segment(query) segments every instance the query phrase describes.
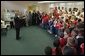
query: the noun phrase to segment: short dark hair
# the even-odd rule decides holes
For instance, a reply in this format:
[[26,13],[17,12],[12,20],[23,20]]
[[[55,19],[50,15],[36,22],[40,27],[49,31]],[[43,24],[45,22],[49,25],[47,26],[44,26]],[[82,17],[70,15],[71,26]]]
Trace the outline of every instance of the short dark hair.
[[47,46],[44,51],[45,51],[46,56],[47,55],[51,55],[52,54],[52,50],[50,49],[53,49],[49,46]]
[[69,46],[65,46],[63,50],[63,55],[74,55],[74,51],[73,48],[72,48]]
[[81,22],[81,19],[78,19],[78,22]]
[[79,28],[84,28],[84,23],[80,23],[76,26]]
[[58,48],[60,43],[59,42],[59,38],[56,38],[56,40],[54,40],[53,45],[54,47]]
[[69,7],[69,11],[72,11],[71,7],[70,9]]
[[65,22],[68,22],[68,19],[65,19]]

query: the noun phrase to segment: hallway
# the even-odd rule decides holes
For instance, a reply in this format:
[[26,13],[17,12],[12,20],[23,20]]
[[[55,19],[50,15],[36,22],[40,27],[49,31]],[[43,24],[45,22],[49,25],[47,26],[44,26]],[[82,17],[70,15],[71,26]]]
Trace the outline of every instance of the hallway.
[[50,47],[54,46],[51,44],[53,43],[52,36],[51,36],[44,30],[36,26],[32,26],[30,27],[25,27],[21,28],[21,32],[20,33],[21,39],[20,40],[16,40],[15,35],[16,37],[15,33],[16,33],[14,29],[12,29],[8,30],[7,35],[8,36],[2,36],[1,39],[1,54],[4,55],[44,55],[44,48],[47,46],[52,46]]

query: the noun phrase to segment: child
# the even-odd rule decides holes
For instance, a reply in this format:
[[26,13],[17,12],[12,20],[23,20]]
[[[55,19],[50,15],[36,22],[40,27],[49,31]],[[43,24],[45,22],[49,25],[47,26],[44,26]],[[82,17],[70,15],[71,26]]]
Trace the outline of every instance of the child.
[[50,18],[48,22],[48,31],[51,35],[52,34],[52,30],[53,22],[53,18]]
[[84,41],[84,36],[82,35],[84,35],[83,31],[85,30],[79,30],[79,32],[77,36],[76,37],[76,41],[78,54],[80,54],[80,46]]
[[42,18],[42,21],[44,29],[47,29],[49,17],[46,13]]
[[56,28],[58,31],[57,35],[60,36],[62,33],[63,35],[63,27],[62,29],[63,25],[62,23],[59,19],[57,25],[56,23]]
[[[68,39],[67,37],[67,43],[62,49],[63,56],[64,55],[76,55],[77,53],[75,45],[76,45],[75,40],[73,37],[69,37]],[[69,49],[71,50],[68,50]],[[71,52],[70,53],[70,51],[71,51]]]
[[59,14],[57,10],[57,8],[55,8],[55,10],[53,12],[54,18],[55,16],[58,20],[59,18]]
[[64,46],[62,50],[62,54],[65,55],[76,55],[76,49],[69,46]]
[[55,41],[54,39],[53,46],[56,47],[56,53],[59,55],[63,54],[61,52],[61,51],[59,38],[55,38],[57,39]]
[[77,18],[75,18],[73,22],[74,25],[76,26],[78,22]]
[[51,53],[51,47],[47,46],[45,49],[45,54],[47,55],[51,55],[52,51]]
[[59,51],[56,47],[52,48],[48,46],[45,48],[45,54],[48,55],[62,55],[57,52]]
[[63,46],[64,47],[66,45],[66,41],[64,37],[64,34],[62,34],[59,39],[61,50]]
[[57,23],[57,19],[55,19],[54,18],[53,23],[51,30],[52,28],[52,34],[56,35],[57,33],[57,29],[55,28]]

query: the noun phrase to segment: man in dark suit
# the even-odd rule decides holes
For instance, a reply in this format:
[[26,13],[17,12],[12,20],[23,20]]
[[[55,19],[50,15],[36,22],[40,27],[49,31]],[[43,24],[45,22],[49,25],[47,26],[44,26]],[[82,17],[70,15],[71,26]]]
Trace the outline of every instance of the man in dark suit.
[[19,34],[20,36],[20,29],[21,25],[20,22],[20,18],[18,14],[16,13],[14,18],[14,22],[16,31],[16,39],[19,40],[20,39]]
[[36,24],[39,25],[40,25],[41,17],[41,15],[39,11],[37,11],[36,18]]
[[35,10],[34,10],[32,14],[32,25],[36,25],[36,20],[37,16],[36,18],[37,14]]

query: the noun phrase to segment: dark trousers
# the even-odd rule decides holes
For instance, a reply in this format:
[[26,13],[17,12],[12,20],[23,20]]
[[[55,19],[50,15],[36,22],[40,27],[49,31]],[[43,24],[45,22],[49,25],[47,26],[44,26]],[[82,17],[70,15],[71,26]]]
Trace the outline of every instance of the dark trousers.
[[52,28],[52,32],[54,35],[58,34],[58,29],[56,29],[53,25]]
[[16,28],[16,39],[19,39],[20,32],[20,28]]
[[44,22],[46,23],[43,23],[43,27],[44,29],[48,29],[48,22]]
[[40,19],[38,17],[36,20],[36,24],[39,25],[40,25]]
[[13,21],[11,21],[10,24],[11,28],[14,28]]
[[32,21],[32,25],[36,25],[36,18],[33,18]]
[[31,26],[32,24],[32,19],[29,19],[28,21],[28,25]]

